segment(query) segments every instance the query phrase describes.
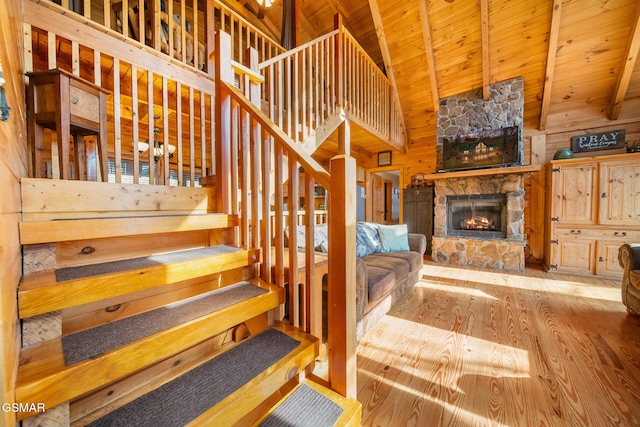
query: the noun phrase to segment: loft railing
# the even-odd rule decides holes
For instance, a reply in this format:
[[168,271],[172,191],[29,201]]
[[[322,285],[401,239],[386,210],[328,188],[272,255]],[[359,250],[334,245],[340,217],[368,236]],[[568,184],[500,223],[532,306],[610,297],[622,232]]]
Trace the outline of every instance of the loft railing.
[[[63,17],[58,10],[25,1],[25,71],[37,71],[60,68],[112,92],[107,98],[109,177],[100,177],[103,181],[196,186],[199,177],[207,175],[207,171],[213,170],[213,138],[212,113],[215,102],[212,84],[203,74],[165,61],[145,51],[124,49],[99,30],[87,26],[80,21]],[[45,132],[42,165],[32,165],[32,175],[56,177],[57,171],[55,132]],[[156,142],[164,147],[161,153],[153,148]],[[86,44],[83,40],[91,40],[92,44]],[[174,152],[170,153],[168,147],[173,147]],[[80,161],[72,151],[72,157]]]
[[231,43],[232,59],[238,62],[243,62],[243,58],[247,48],[254,48],[258,54],[258,61],[261,62],[285,52],[285,49],[277,42],[243,18],[230,8],[219,2],[215,2],[215,11],[216,31],[219,29],[232,35]]
[[[282,287],[289,283],[289,321],[317,336],[322,338],[322,286],[315,274],[314,229],[314,209],[312,203],[305,203],[305,243],[300,245],[297,232],[298,222],[295,215],[285,214],[298,211],[300,168],[304,170],[304,186],[307,196],[313,193],[316,184],[330,190],[328,215],[329,243],[327,292],[328,296],[329,380],[332,387],[344,395],[355,396],[355,244],[355,160],[346,155],[338,156],[331,161],[331,175],[309,155],[265,114],[260,107],[260,76],[257,72],[257,64],[250,60],[256,67],[249,69],[232,65],[231,36],[218,32],[215,45],[216,107],[216,175],[218,211],[238,214],[240,221],[239,243],[262,249],[261,277]],[[243,93],[233,85],[236,80],[250,81]],[[302,259],[304,263],[305,278],[300,287],[299,268]],[[284,229],[289,228],[288,247],[285,247]],[[288,209],[285,209],[284,185],[287,185]],[[242,74],[237,79],[234,70]]]
[[262,91],[262,99],[267,107],[271,120],[284,130],[291,139],[297,143],[304,142],[337,111],[336,74],[336,42],[338,34],[337,30],[261,63],[259,67],[265,79]]
[[210,50],[207,45],[213,42],[207,38],[220,29],[233,35],[232,46],[236,62],[240,60],[246,48],[251,47],[257,49],[261,61],[281,53],[285,50],[268,35],[256,28],[230,8],[218,1],[178,0],[108,0],[101,2],[86,0],[43,0],[43,5],[61,9],[104,29],[130,43],[148,47],[169,57],[176,61],[200,71],[206,71],[208,61],[206,55]]
[[[348,112],[350,119],[396,148],[403,150],[406,144],[406,132],[400,109],[391,84],[387,78],[347,30],[342,27],[326,35],[260,63],[260,69],[265,79],[262,91],[262,99],[271,120],[284,130],[295,143],[311,144],[317,131],[323,127],[333,130],[341,120],[338,116],[342,109]],[[323,138],[315,138],[315,144],[321,143]]]

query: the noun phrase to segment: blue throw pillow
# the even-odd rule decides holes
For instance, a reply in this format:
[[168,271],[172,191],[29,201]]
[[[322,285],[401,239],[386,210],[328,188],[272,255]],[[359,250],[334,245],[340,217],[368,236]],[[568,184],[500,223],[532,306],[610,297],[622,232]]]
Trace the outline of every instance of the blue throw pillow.
[[409,251],[408,230],[406,224],[400,224],[396,225],[378,225],[378,232],[380,240],[382,252]]
[[380,252],[381,247],[376,225],[369,223],[356,223],[356,257],[363,257],[375,252]]
[[[327,224],[323,224],[314,226],[314,249],[317,251],[328,252],[328,228]],[[301,225],[296,227],[297,231],[297,240],[298,248],[303,249],[306,247],[306,228]],[[289,240],[290,232],[289,227],[286,227],[284,231],[286,236]]]

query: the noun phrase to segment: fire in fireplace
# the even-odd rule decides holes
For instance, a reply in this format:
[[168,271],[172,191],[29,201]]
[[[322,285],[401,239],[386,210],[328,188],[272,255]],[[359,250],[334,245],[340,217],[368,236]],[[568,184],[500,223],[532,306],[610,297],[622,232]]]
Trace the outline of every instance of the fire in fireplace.
[[490,230],[494,231],[496,228],[496,221],[493,219],[486,216],[479,216],[472,214],[469,218],[463,219],[461,225],[463,229],[468,230]]
[[447,196],[446,204],[447,208],[447,235],[456,236],[464,236],[484,238],[502,238],[506,236],[506,197],[502,194],[496,194],[494,195],[479,195]]

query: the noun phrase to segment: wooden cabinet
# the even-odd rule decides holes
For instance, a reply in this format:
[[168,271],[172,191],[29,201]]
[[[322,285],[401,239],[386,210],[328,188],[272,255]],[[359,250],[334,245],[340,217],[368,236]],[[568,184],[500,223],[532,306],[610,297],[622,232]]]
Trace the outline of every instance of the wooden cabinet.
[[621,277],[622,273],[617,260],[618,249],[623,243],[640,242],[640,154],[635,153],[592,158],[551,161],[548,167],[548,187],[549,237],[546,254],[546,263],[549,270],[568,273]]
[[640,227],[640,164],[638,160],[632,161],[626,159],[601,162],[600,168],[600,189],[601,207],[599,218],[600,224],[606,224],[631,226]]
[[573,224],[596,224],[597,197],[594,197],[597,190],[597,162],[589,162],[587,163],[571,164],[552,169],[553,177],[553,199],[552,218],[562,218],[562,221]]
[[433,187],[423,187],[421,188],[406,188],[403,192],[403,223],[407,224],[408,231],[411,233],[419,233],[426,235],[426,253],[431,254],[433,227],[433,220],[434,192]]

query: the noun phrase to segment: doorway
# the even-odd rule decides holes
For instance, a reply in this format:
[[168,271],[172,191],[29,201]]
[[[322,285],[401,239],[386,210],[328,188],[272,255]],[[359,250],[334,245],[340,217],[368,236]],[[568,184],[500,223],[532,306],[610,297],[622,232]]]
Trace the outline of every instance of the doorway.
[[401,171],[396,169],[385,169],[383,170],[372,170],[367,172],[367,187],[368,193],[372,196],[366,198],[366,220],[384,224],[400,224],[401,214],[400,191]]

